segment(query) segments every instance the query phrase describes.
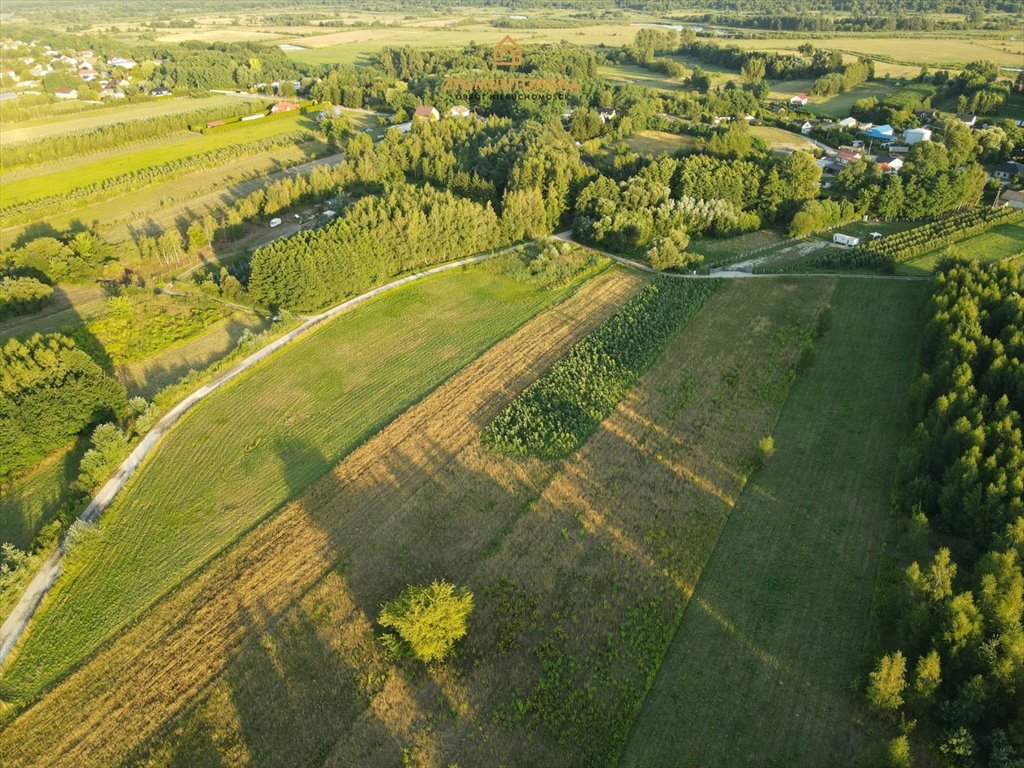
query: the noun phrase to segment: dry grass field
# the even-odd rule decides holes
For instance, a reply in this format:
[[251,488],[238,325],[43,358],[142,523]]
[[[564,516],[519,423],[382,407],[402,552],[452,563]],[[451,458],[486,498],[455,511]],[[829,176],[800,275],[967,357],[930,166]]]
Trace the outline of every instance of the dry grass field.
[[[171,765],[316,764],[337,765],[613,764],[693,589],[745,483],[756,440],[770,432],[789,390],[799,349],[834,287],[829,279],[733,282],[721,288],[582,450],[565,461],[509,460],[490,453],[478,442],[481,429],[514,396],[639,284],[639,278],[614,272],[585,285],[573,298],[535,318],[364,444],[300,497],[155,607],[0,733],[0,750],[18,755],[13,764],[79,765],[84,760]],[[451,664],[427,669],[387,659],[374,635],[378,606],[406,585],[440,577],[470,586],[477,598],[468,638]]]
[[693,146],[695,139],[691,136],[674,134],[662,131],[644,130],[636,133],[628,137],[625,142],[634,152],[653,155],[670,154]]

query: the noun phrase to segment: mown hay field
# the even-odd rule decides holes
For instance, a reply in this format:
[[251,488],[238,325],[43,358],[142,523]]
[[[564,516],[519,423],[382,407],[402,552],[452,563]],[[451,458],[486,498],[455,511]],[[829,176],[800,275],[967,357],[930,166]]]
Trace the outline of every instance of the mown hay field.
[[744,489],[701,578],[632,734],[622,765],[727,766],[771,765],[808,766],[860,764],[867,718],[857,693],[871,663],[861,656],[871,621],[871,601],[881,553],[889,525],[889,502],[896,457],[910,427],[910,385],[915,366],[927,283],[841,279],[831,300],[832,327],[814,342],[813,360],[796,382],[773,430],[775,453]]
[[97,540],[67,560],[65,572],[37,614],[21,646],[4,667],[0,682],[0,700],[24,702],[84,659],[142,609],[170,589],[234,539],[318,478],[343,456],[493,344],[571,289],[547,290],[495,275],[484,265],[428,278],[392,292],[332,321],[199,405],[171,432],[104,515]]
[[13,171],[0,176],[4,189],[3,205],[9,206],[63,193],[123,175],[166,163],[212,152],[219,149],[252,143],[301,131],[316,126],[310,118],[296,114],[270,119],[263,119],[231,129],[204,135],[185,132],[151,142],[133,145],[97,155],[86,155],[52,164]]
[[[789,391],[802,346],[834,288],[831,278],[736,281],[721,287],[587,443],[567,460],[501,458],[479,443],[483,427],[578,338],[637,288],[639,277],[620,274],[583,286],[573,298],[538,317],[498,344],[351,454],[299,498],[197,574],[0,733],[0,749],[26,744],[13,764],[73,765],[86,755],[99,762],[203,765],[286,764],[362,765],[614,764],[691,593],[746,481],[758,438],[771,431]],[[443,577],[470,588],[477,598],[469,635],[452,661],[434,669],[388,659],[376,638],[375,619],[381,604],[407,585]]]

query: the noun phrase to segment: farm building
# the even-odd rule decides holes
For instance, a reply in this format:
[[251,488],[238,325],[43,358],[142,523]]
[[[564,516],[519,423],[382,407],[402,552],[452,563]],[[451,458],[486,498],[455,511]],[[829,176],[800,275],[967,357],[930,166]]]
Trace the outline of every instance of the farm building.
[[833,236],[833,242],[844,246],[851,247],[859,245],[860,239],[854,236],[841,233],[835,233]]
[[790,98],[790,104],[794,106],[806,106],[808,103],[808,98],[807,94],[803,93],[798,93]]
[[1019,209],[1024,209],[1024,191],[1020,191],[1003,189],[997,196],[994,202],[994,206],[999,207],[1009,207]]
[[904,131],[904,140],[907,145],[911,145],[925,141],[930,141],[932,136],[932,132],[930,129],[921,127],[922,128],[914,128]]
[[413,114],[414,119],[425,119],[435,121],[440,119],[440,115],[438,111],[435,107],[421,103],[416,109]]
[[857,127],[858,123],[857,119],[851,116],[849,116],[844,118],[838,122],[839,126],[846,129],[853,129]]
[[865,131],[865,135],[873,139],[888,141],[892,139],[894,134],[894,129],[889,124],[884,124],[871,127]]

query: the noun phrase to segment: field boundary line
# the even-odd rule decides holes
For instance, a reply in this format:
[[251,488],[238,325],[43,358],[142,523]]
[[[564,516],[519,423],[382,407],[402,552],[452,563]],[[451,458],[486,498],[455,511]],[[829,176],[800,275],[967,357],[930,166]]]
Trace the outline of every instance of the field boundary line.
[[[245,358],[226,372],[191,393],[164,415],[131,452],[114,474],[93,497],[78,519],[90,524],[96,521],[159,442],[189,410],[211,394],[268,358],[282,348],[324,323],[353,308],[389,291],[430,276],[484,261],[518,247],[518,243],[511,246],[451,262],[413,273],[363,293],[306,319],[301,325]],[[0,626],[0,664],[8,657],[44,598],[61,573],[61,563],[64,553],[63,540],[35,574],[12,611]]]

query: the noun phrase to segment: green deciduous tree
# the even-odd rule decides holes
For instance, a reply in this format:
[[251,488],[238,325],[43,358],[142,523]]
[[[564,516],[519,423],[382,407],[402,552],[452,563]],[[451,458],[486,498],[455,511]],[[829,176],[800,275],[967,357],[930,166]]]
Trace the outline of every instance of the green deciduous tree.
[[394,630],[392,647],[408,651],[416,658],[426,663],[441,661],[450,653],[455,643],[466,634],[468,618],[473,608],[473,596],[466,588],[458,588],[445,581],[435,581],[428,585],[407,587],[398,597],[384,605],[379,616],[379,623],[386,628]]

